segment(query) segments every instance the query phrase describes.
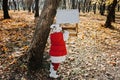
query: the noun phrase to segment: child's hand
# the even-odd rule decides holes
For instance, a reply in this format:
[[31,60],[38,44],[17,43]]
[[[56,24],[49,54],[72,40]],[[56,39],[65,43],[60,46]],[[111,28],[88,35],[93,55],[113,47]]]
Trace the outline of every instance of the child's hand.
[[68,34],[70,33],[66,30],[64,30],[65,35],[66,34]]
[[67,41],[69,37],[69,32],[65,30],[64,29],[63,38],[64,36],[64,41]]

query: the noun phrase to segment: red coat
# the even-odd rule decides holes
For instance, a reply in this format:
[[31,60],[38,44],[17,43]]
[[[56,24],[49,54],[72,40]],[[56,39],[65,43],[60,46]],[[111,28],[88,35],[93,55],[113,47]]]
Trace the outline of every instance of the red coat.
[[50,36],[51,44],[50,51],[50,55],[53,56],[57,57],[61,56],[65,56],[67,53],[66,47],[63,37],[63,33],[61,32],[55,32],[57,33],[52,33]]

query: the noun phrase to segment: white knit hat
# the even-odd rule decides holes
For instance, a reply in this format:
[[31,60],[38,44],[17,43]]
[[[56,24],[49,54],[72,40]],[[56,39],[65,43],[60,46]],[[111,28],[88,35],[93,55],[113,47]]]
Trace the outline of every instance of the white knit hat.
[[50,27],[50,28],[59,27],[59,24],[52,24]]

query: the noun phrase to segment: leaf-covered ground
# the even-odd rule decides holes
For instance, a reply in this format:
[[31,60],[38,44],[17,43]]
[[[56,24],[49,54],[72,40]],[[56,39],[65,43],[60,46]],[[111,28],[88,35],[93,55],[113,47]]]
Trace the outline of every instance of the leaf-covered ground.
[[[60,65],[58,72],[61,75],[60,80],[120,80],[120,17],[120,12],[118,13],[117,11],[116,16],[117,14],[116,23],[111,24],[115,27],[114,29],[104,28],[104,23],[106,19],[106,16],[101,16],[97,14],[94,15],[93,13],[85,14],[81,14],[80,16],[80,20],[78,29],[78,33],[77,37],[75,36],[70,36],[69,40],[66,42],[67,46],[68,53],[66,61]],[[0,11],[0,80],[53,80],[49,78],[49,54],[48,56],[49,48],[49,42],[48,40],[48,45],[46,46],[45,53],[45,58],[43,67],[45,67],[41,70],[40,70],[33,74],[33,76],[29,76],[29,74],[27,74],[27,67],[25,61],[19,58],[24,55],[27,50],[29,47],[35,27],[34,19],[34,15],[31,13],[27,13],[27,11],[23,11],[17,12],[10,11],[10,13],[11,19],[5,20],[3,20],[2,13],[2,11]]]

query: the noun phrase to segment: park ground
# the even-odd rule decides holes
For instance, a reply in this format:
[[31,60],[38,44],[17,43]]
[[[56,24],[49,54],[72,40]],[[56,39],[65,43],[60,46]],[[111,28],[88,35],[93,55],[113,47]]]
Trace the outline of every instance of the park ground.
[[[81,13],[80,16],[80,20],[78,28],[78,32],[77,36],[70,36],[68,41],[66,43],[67,48],[68,52],[67,58],[65,62],[60,65],[58,72],[60,75],[60,79],[58,80],[120,80],[120,12],[116,12],[116,22],[111,24],[114,26],[114,29],[105,28],[104,25],[106,18],[106,16],[102,16],[98,14],[88,13]],[[45,50],[44,56],[45,60],[44,59],[43,69],[38,71],[28,78],[26,62],[20,58],[22,57],[20,56],[24,56],[30,45],[30,43],[32,39],[35,28],[34,14],[23,11],[18,12],[10,11],[10,13],[11,19],[3,20],[2,10],[1,12],[0,10],[0,80],[53,80],[49,78],[49,54],[48,56],[49,50],[49,39]]]

